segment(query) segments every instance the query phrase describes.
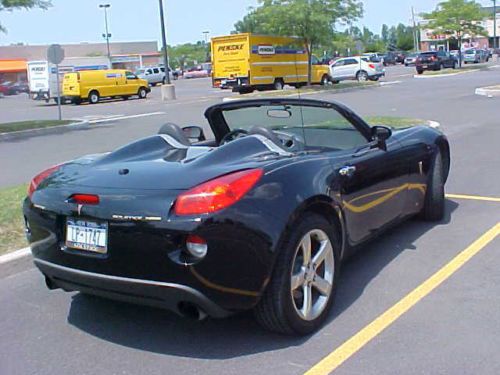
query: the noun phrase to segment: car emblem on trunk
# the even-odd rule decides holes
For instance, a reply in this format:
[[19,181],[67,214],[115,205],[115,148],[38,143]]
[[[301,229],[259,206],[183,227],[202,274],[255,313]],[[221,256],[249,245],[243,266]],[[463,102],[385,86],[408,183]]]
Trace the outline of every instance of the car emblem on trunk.
[[163,219],[160,217],[148,216],[144,216],[124,215],[119,215],[113,214],[112,217],[114,220],[129,221],[160,221]]

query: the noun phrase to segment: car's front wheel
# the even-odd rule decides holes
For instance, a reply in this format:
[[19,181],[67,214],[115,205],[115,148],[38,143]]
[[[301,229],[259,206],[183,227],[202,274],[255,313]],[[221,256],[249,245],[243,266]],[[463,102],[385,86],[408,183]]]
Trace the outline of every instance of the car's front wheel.
[[333,303],[340,268],[339,252],[340,242],[332,224],[321,216],[314,214],[309,214],[300,220],[279,249],[278,259],[270,282],[261,300],[255,309],[255,314],[258,321],[266,329],[280,333],[305,335],[314,331],[320,327],[327,317]]

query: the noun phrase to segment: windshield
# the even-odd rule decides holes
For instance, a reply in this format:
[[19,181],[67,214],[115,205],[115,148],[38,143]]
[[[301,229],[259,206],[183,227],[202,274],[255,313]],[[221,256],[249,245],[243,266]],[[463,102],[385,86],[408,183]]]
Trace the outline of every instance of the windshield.
[[464,54],[476,54],[476,51],[474,50],[469,50],[464,52],[466,53]]
[[145,72],[145,70],[143,69],[140,69],[136,70],[135,74],[138,75],[144,74]]
[[257,107],[249,107],[223,111],[223,116],[230,130],[242,129],[248,131],[255,126],[264,127],[279,133],[285,133],[297,137],[310,149],[324,148],[338,150],[354,148],[367,143],[366,139],[347,119],[333,108],[325,107],[290,105],[265,105]]

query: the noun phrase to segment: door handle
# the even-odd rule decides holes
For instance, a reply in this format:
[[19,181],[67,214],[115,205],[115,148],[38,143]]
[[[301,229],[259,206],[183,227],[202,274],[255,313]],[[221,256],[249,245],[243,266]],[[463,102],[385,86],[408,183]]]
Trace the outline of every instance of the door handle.
[[350,177],[349,178],[353,176],[356,170],[356,167],[354,166],[344,166],[339,170],[339,174],[342,176],[346,177]]

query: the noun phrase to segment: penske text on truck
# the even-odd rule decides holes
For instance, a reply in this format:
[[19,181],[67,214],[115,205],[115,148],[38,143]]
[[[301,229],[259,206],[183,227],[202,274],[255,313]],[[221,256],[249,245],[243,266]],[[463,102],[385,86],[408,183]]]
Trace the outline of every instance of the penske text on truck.
[[[212,38],[212,78],[214,87],[231,88],[235,91],[244,92],[249,92],[255,89],[282,89],[285,84],[299,87],[307,84],[308,72],[308,59],[306,50],[300,38],[255,35],[246,33]],[[328,66],[316,64],[317,60],[313,55],[312,78],[312,84],[326,84],[329,80],[329,73]]]

